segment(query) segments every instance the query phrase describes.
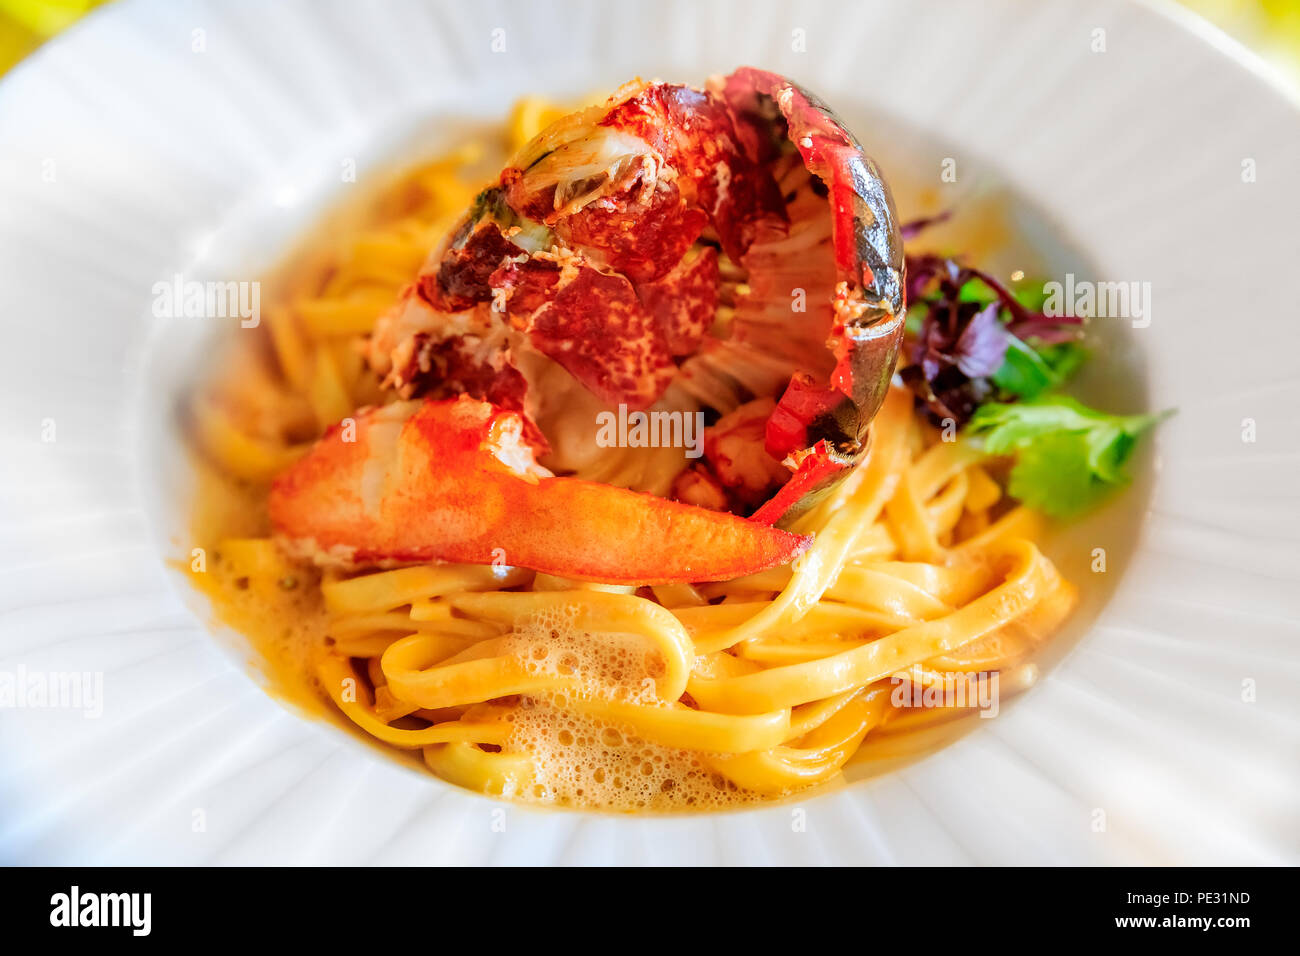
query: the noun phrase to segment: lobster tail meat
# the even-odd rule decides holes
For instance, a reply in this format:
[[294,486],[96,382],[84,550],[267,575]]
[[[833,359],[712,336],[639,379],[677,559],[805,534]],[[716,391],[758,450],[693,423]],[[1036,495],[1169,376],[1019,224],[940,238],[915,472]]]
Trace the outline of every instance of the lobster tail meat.
[[[532,346],[564,368],[598,397],[614,405],[621,403],[640,409],[652,403],[664,390],[676,372],[667,338],[651,317],[627,276],[602,271],[589,264],[551,263],[551,275],[538,280],[546,271],[546,262],[523,273],[508,268],[496,277],[500,288],[511,293],[515,274],[528,276],[522,298],[507,294],[511,317],[527,335]],[[638,348],[609,348],[609,339],[638,343]]]
[[631,133],[657,151],[688,185],[698,208],[704,211],[717,232],[722,248],[732,258],[738,260],[763,230],[783,231],[786,224],[784,202],[772,173],[758,164],[757,157],[745,149],[735,128],[733,113],[724,100],[714,94],[682,85],[654,84],[612,108],[601,125]]

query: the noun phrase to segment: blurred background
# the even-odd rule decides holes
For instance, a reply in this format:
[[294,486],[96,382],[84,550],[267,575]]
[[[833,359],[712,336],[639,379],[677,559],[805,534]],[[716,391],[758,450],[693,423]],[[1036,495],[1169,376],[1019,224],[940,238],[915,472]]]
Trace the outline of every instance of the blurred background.
[[[1176,0],[1180,5],[1207,20],[1258,53],[1295,94],[1300,98],[1300,0]],[[107,0],[0,0],[0,74],[4,73],[44,42],[70,26]]]

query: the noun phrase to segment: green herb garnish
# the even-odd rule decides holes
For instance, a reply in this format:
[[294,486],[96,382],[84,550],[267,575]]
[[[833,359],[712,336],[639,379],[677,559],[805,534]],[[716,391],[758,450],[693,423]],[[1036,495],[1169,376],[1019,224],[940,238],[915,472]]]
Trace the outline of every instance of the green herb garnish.
[[968,424],[968,434],[981,436],[986,450],[995,455],[1017,455],[1009,477],[1008,492],[1023,503],[1051,515],[1063,517],[1075,515],[1093,505],[1112,488],[1129,481],[1125,466],[1132,454],[1137,437],[1171,413],[1119,416],[1092,409],[1067,396],[1054,395],[1011,404],[987,403],[979,407]]

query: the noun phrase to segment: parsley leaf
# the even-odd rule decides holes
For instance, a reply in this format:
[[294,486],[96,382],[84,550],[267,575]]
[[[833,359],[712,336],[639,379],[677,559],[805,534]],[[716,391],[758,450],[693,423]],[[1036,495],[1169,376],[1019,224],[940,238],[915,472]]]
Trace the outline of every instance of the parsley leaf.
[[1002,366],[990,378],[1006,396],[1030,399],[1065,382],[1088,356],[1087,350],[1075,341],[1035,347],[1008,333],[1008,342]]
[[988,403],[977,409],[968,426],[970,433],[982,435],[986,450],[995,455],[1017,455],[1007,486],[1010,494],[1027,505],[1054,516],[1064,517],[1077,514],[1099,501],[1110,488],[1129,480],[1125,467],[1139,436],[1169,414],[1120,416],[1092,409],[1069,397],[1056,395],[1013,404]]

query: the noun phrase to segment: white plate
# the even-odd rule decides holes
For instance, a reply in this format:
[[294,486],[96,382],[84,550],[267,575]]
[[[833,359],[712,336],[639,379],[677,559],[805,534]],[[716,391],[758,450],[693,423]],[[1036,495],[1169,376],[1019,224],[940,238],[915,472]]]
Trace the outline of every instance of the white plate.
[[[671,3],[183,3],[137,0],[104,7],[0,83],[0,440],[0,672],[103,672],[103,716],[70,710],[0,709],[0,862],[932,863],[1293,862],[1298,861],[1300,526],[1295,227],[1300,208],[1300,114],[1240,50],[1165,7],[1125,2]],[[579,94],[638,75],[697,81],[745,62],[791,74],[835,104],[893,178],[932,187],[942,203],[1006,192],[1011,219],[1054,268],[1152,284],[1152,325],[1105,332],[1111,401],[1180,409],[1161,429],[1128,497],[1057,544],[1075,554],[1114,541],[1118,555],[1107,575],[1082,582],[1098,616],[1067,658],[1001,716],[933,757],[895,773],[790,804],[720,816],[639,819],[521,809],[462,792],[346,740],[330,725],[300,720],[265,695],[195,619],[160,556],[185,552],[170,411],[206,331],[151,319],[152,285],[182,271],[255,277],[327,206],[347,196],[340,163],[353,158],[363,174],[452,138],[458,124],[499,116],[520,93]],[[958,183],[938,182],[943,158],[957,160]]]

